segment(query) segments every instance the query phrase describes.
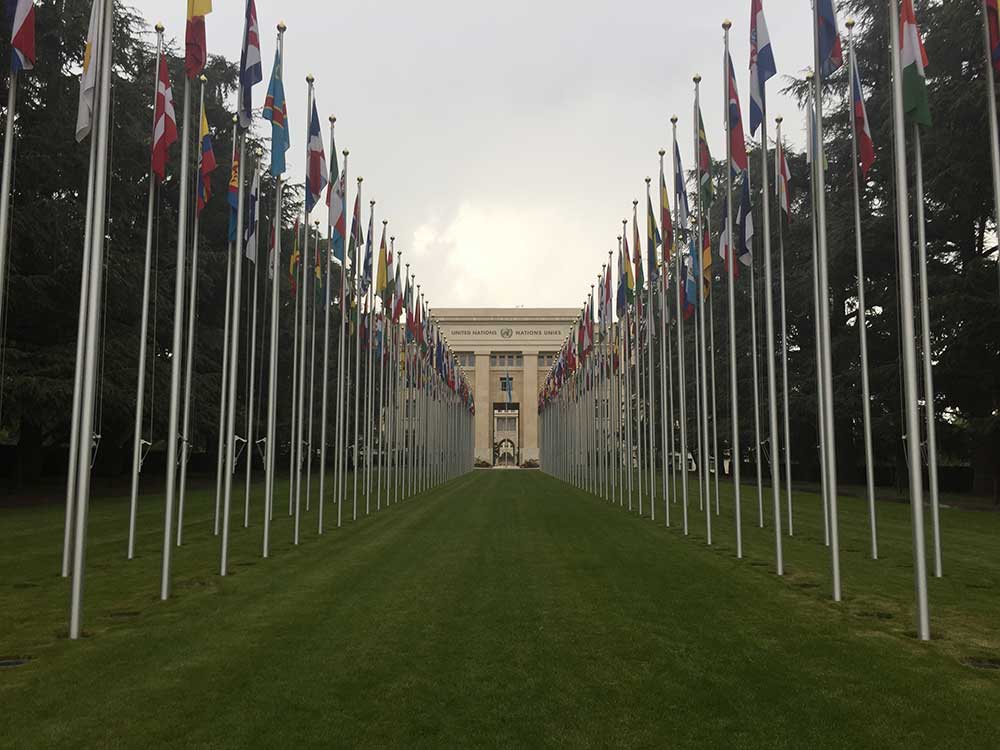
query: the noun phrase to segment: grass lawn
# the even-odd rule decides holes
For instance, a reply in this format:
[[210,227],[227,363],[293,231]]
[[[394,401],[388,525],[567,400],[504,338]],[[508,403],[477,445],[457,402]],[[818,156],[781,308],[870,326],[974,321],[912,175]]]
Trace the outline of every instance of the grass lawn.
[[230,577],[218,577],[218,541],[211,535],[212,491],[189,497],[185,547],[175,553],[174,597],[158,601],[162,502],[156,495],[142,498],[138,560],[124,561],[127,498],[94,501],[90,516],[83,640],[65,639],[69,585],[59,577],[63,511],[57,507],[0,509],[0,657],[31,656],[28,665],[0,670],[0,747],[443,747],[1000,748],[1000,670],[973,669],[964,659],[1000,658],[1000,514],[943,509],[944,578],[930,581],[933,642],[914,640],[908,505],[879,503],[881,561],[868,560],[865,504],[847,496],[840,502],[844,601],[831,603],[819,498],[804,492],[796,495],[796,537],[785,540],[786,577],[773,574],[773,531],[757,528],[756,490],[743,488],[745,560],[736,560],[729,488],[725,487],[712,548],[705,545],[705,520],[692,490],[689,538],[682,536],[678,506],[671,507],[673,528],[664,528],[662,500],[653,523],[535,471],[481,471],[371,516],[316,538],[314,508],[303,523],[303,544],[291,547],[291,523],[277,502],[271,560],[260,560],[259,499],[246,531],[235,512]]

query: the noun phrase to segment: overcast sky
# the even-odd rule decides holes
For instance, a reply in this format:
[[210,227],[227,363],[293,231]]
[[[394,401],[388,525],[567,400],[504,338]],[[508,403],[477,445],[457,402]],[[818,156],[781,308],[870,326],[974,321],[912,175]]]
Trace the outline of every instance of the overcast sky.
[[[644,177],[657,178],[659,148],[670,149],[670,115],[680,116],[678,135],[685,167],[693,166],[692,74],[701,73],[703,111],[713,156],[724,156],[722,19],[732,18],[731,46],[745,120],[747,116],[750,0],[638,0],[630,3],[509,0],[501,5],[438,0],[423,2],[320,2],[316,0],[257,0],[265,81],[254,89],[254,107],[262,106],[275,50],[275,25],[286,22],[284,79],[291,126],[290,179],[302,180],[307,72],[315,76],[320,117],[337,116],[337,150],[350,149],[349,182],[363,175],[363,200],[376,199],[376,224],[388,218],[390,230],[432,306],[577,306],[583,302],[636,199],[644,201]],[[810,0],[764,0],[779,77],[770,83],[768,103],[771,134],[774,116],[785,116],[786,137],[803,143],[802,118],[792,101],[778,94],[788,77],[811,66]],[[244,0],[216,0],[207,24],[209,51],[238,61],[243,30]],[[132,0],[151,24],[162,20],[169,36],[182,45],[186,5],[182,0]]]

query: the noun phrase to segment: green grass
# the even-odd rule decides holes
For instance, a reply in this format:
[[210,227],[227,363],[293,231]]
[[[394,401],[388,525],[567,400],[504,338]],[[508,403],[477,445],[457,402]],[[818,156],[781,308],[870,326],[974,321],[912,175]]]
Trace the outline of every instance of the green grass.
[[962,657],[1000,657],[1000,563],[995,552],[1000,525],[997,514],[944,509],[945,578],[931,581],[932,643],[913,638],[911,559],[907,505],[879,504],[883,560],[867,560],[865,510],[859,499],[842,499],[843,603],[831,603],[818,497],[803,492],[796,496],[796,537],[786,541],[787,577],[773,575],[773,532],[756,528],[756,490],[744,487],[745,560],[735,560],[728,487],[711,549],[704,543],[704,520],[692,491],[690,538],[680,534],[678,507],[672,507],[673,528],[638,517],[537,472],[484,472],[468,475],[424,495],[316,538],[314,508],[303,525],[303,544],[295,549],[281,500],[276,509],[272,560],[259,559],[261,521],[252,510],[250,529],[234,528],[231,576],[218,577],[218,543],[211,533],[211,492],[195,493],[190,502],[186,544],[175,556],[174,598],[158,601],[161,501],[143,497],[138,560],[124,561],[127,502],[120,497],[95,502],[91,512],[83,641],[65,639],[68,584],[58,577],[63,515],[58,507],[0,510],[0,656],[31,655],[29,665],[0,671],[0,746],[283,747],[844,747],[1000,747],[1000,672],[965,667]]

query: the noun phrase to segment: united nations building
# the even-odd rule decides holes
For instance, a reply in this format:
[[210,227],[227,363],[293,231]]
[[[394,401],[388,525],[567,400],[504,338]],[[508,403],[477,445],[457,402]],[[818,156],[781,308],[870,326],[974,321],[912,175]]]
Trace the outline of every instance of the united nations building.
[[473,390],[476,406],[474,455],[478,465],[519,465],[539,459],[537,400],[539,389],[565,341],[571,326],[581,312],[575,308],[434,308],[432,312],[448,345],[455,354]]

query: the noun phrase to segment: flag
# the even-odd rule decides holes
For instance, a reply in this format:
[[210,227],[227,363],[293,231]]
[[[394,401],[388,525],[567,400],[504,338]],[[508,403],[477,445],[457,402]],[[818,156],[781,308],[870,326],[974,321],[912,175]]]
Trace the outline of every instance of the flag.
[[239,150],[234,150],[231,172],[231,176],[228,189],[228,202],[230,207],[229,224],[229,230],[228,234],[230,242],[235,242],[237,231],[240,181],[239,169],[240,165],[239,158]]
[[776,146],[775,155],[775,166],[776,182],[775,187],[779,205],[785,214],[786,220],[790,223],[791,219],[790,210],[790,191],[789,187],[790,177],[790,173],[782,143],[779,141]]
[[206,39],[205,16],[212,12],[212,0],[187,0],[187,18],[185,36],[185,71],[188,79],[193,80],[201,74],[207,61],[207,44]]
[[705,226],[703,231],[702,250],[700,274],[702,279],[703,291],[704,296],[707,300],[711,290],[712,278],[712,248],[709,228]]
[[246,219],[244,231],[244,252],[247,259],[251,262],[256,263],[256,255],[258,220],[258,212],[260,185],[259,172],[255,170],[251,184],[251,188],[246,197]]
[[715,187],[712,172],[712,159],[707,140],[707,135],[703,120],[700,105],[697,110],[698,130],[698,160],[700,176],[700,194],[703,210],[707,212],[714,202],[715,196]]
[[80,86],[78,110],[76,129],[76,139],[78,143],[83,141],[90,133],[92,126],[97,82],[99,43],[100,31],[102,24],[101,16],[104,5],[100,0],[92,0],[91,14],[87,33],[83,58],[83,68],[80,79]]
[[644,288],[644,276],[641,252],[640,237],[637,222],[637,207],[635,203],[633,206],[633,237],[634,257],[635,287],[636,293],[640,295],[640,306],[641,304],[641,293]]
[[373,257],[373,229],[374,211],[372,206],[368,228],[368,235],[365,244],[365,253],[364,262],[361,279],[361,293],[366,294],[372,282]]
[[286,153],[290,146],[290,138],[288,123],[287,107],[283,85],[283,64],[280,49],[275,52],[274,64],[262,114],[263,118],[270,121],[272,125],[270,174],[276,177],[282,175],[286,170]]
[[275,239],[276,235],[275,228],[275,222],[272,221],[269,234],[268,255],[268,278],[273,279],[275,271],[275,253],[276,243]]
[[625,315],[627,308],[627,281],[624,268],[622,249],[619,249],[618,260],[618,276],[616,300],[616,308],[619,319]]
[[30,70],[34,67],[35,57],[35,12],[33,0],[8,0],[9,15],[11,19],[11,72],[18,72]]
[[678,145],[675,139],[674,145],[675,181],[675,200],[678,212],[678,222],[677,231],[685,232],[689,221],[689,206],[683,169]]
[[731,57],[727,55],[728,69],[728,78],[729,133],[731,156],[731,168],[734,177],[748,170],[748,161],[738,92],[734,69]]
[[327,166],[319,117],[315,98],[313,98],[313,105],[309,129],[307,175],[307,187],[305,200],[306,214],[308,216],[320,199],[328,182]]
[[658,270],[655,261],[656,253],[656,249],[661,243],[661,236],[656,223],[656,218],[652,208],[651,199],[647,190],[647,262],[649,279],[651,283],[658,277]]
[[745,266],[752,266],[752,241],[754,233],[749,184],[749,178],[747,174],[742,181],[741,200],[736,222],[738,233],[737,239],[739,243],[737,247],[738,258]]
[[673,226],[667,188],[663,169],[661,163],[659,188],[660,194],[660,208],[662,232],[662,258],[665,269],[670,262],[674,239],[673,234]]
[[315,248],[314,257],[315,255],[314,270],[315,282],[314,286],[316,303],[321,303],[325,298],[324,279],[322,257],[320,247],[322,240],[317,237],[314,244]]
[[297,217],[294,226],[293,247],[289,264],[289,285],[292,298],[296,297],[297,291],[297,269],[300,259],[299,238],[300,222]]
[[512,379],[510,375],[508,370],[506,373],[505,382],[506,400],[508,405],[512,403]]
[[242,128],[248,129],[252,122],[252,87],[262,81],[262,65],[256,9],[254,0],[247,0],[245,15],[245,27],[239,73],[239,87],[240,91],[239,112],[239,123]]
[[852,66],[853,70],[852,83],[853,117],[863,177],[867,177],[870,168],[875,159],[874,146],[868,119],[856,61]]
[[815,0],[818,4],[816,11],[818,26],[818,37],[821,79],[825,79],[843,65],[843,51],[837,27],[836,14],[833,4],[833,0]]
[[348,249],[348,256],[352,273],[356,273],[356,269],[355,265],[357,248],[361,245],[362,241],[360,197],[360,190],[356,197],[353,211],[352,226]]
[[622,240],[623,244],[624,267],[625,291],[627,300],[630,304],[634,298],[635,284],[631,262],[629,255],[629,250],[627,238],[627,232],[623,232]]
[[900,23],[900,41],[903,96],[903,106],[906,117],[912,123],[927,126],[931,126],[931,118],[927,99],[925,67],[929,64],[915,16],[912,0],[902,0]]
[[394,289],[397,291],[394,295],[392,314],[392,321],[398,323],[402,314],[405,300],[404,294],[400,284],[400,264],[396,264],[395,271]]
[[386,225],[384,222],[380,243],[375,285],[375,294],[382,299],[384,304],[388,304],[385,297],[385,292],[387,288],[387,257],[386,234]]
[[698,262],[696,245],[697,245],[696,237],[691,235],[688,245],[688,250],[685,254],[682,266],[682,281],[684,290],[683,313],[685,319],[689,319],[695,312],[697,301],[697,266]]
[[[340,264],[344,265],[344,248],[346,235],[345,194],[346,186],[343,172],[335,181],[328,184],[327,201],[329,209],[328,225],[332,228],[332,252],[335,259]],[[333,173],[337,174],[337,159],[334,151],[333,162]]]
[[394,252],[391,240],[386,253],[386,280],[383,298],[387,309],[391,308],[396,295],[395,266]]
[[201,119],[200,132],[200,157],[197,190],[197,212],[200,213],[207,203],[211,196],[211,173],[216,169],[217,165],[206,115],[203,110]]
[[989,43],[989,61],[992,65],[996,73],[1000,74],[1000,9],[998,9],[998,0],[985,0],[985,6]]
[[765,83],[776,74],[776,68],[762,5],[762,0],[751,0],[750,40],[750,131],[753,136],[763,121],[765,110]]
[[166,162],[170,145],[177,141],[176,117],[173,104],[172,93],[165,56],[161,56],[159,64],[154,115],[154,125],[151,162],[151,169],[161,182],[165,177]]

